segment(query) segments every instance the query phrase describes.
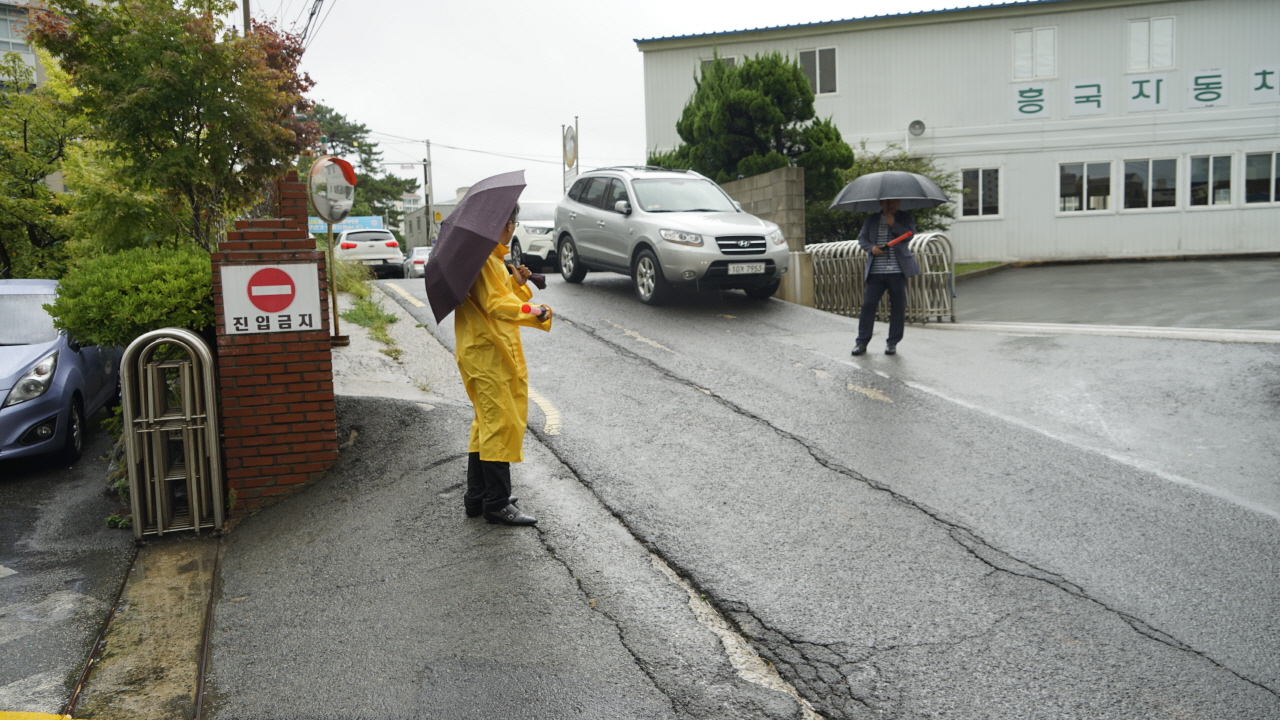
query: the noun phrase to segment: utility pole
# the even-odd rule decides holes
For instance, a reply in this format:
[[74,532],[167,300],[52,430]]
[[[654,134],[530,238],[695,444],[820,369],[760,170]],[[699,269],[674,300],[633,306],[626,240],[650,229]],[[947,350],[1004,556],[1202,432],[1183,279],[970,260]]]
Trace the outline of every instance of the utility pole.
[[247,37],[250,29],[251,17],[250,4],[250,0],[243,0],[243,35]]
[[434,220],[434,215],[432,198],[433,192],[431,166],[431,155],[430,142],[429,139],[425,141],[426,149],[426,157],[424,160],[424,204],[426,216],[426,237],[428,246],[433,245],[432,236],[432,232]]

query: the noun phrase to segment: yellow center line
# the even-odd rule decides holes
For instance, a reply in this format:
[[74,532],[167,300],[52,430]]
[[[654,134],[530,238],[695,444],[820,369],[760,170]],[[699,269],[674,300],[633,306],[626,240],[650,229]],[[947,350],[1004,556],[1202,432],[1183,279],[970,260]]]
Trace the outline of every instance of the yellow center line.
[[547,435],[559,435],[561,427],[561,416],[559,412],[547,399],[530,387],[528,390],[529,397],[540,409],[544,416],[545,422],[543,431]]
[[411,304],[416,307],[423,307],[426,305],[415,297],[399,286],[391,283],[386,283],[381,286],[385,288],[389,288],[399,294]]

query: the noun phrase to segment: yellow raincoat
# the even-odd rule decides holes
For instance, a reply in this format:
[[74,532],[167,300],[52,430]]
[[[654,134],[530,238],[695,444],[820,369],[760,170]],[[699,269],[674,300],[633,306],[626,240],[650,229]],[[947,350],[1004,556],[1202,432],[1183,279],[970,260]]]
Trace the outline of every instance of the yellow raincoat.
[[499,243],[490,255],[464,301],[455,311],[456,360],[467,392],[474,406],[475,416],[471,428],[469,452],[479,452],[481,461],[522,462],[523,438],[527,424],[528,396],[528,377],[521,343],[519,325],[550,331],[552,318],[540,322],[534,315],[521,312],[521,306],[532,298],[532,289],[526,284],[521,286],[508,271],[503,258],[510,250]]

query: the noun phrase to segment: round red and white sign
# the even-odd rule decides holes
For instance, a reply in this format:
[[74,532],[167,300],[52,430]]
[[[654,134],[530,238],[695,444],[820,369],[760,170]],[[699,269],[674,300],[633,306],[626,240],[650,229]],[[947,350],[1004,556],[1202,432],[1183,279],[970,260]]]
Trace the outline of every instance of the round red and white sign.
[[277,268],[265,268],[254,273],[249,280],[247,285],[248,295],[252,304],[261,311],[269,313],[278,313],[291,305],[296,295],[295,283],[289,274]]

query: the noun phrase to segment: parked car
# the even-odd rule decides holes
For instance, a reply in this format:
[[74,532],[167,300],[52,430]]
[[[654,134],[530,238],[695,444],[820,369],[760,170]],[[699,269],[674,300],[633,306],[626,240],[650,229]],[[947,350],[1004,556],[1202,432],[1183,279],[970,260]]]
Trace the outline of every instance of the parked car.
[[404,256],[400,249],[399,243],[390,231],[381,229],[357,229],[344,231],[337,236],[334,249],[335,259],[357,261],[369,266],[377,277],[403,277]]
[[0,460],[47,453],[60,453],[68,462],[79,459],[83,446],[86,419],[119,397],[119,365],[123,349],[79,343],[54,327],[52,318],[42,306],[54,302],[58,284],[51,280],[0,280],[0,355]]
[[519,225],[514,232],[509,246],[512,263],[517,266],[523,264],[536,273],[547,265],[554,265],[556,261],[555,224],[556,202],[520,202]]
[[426,262],[429,257],[431,248],[428,246],[414,247],[404,259],[402,271],[402,277],[409,278],[414,278],[423,277]]
[[744,212],[716,183],[696,172],[646,167],[618,167],[591,171],[580,176],[556,209],[557,254],[563,279],[573,283],[581,282],[588,270],[605,270],[631,275],[637,299],[647,304],[660,304],[669,298],[673,286],[678,284],[694,288],[739,288],[755,299],[773,296],[789,266],[789,250],[779,226]]

